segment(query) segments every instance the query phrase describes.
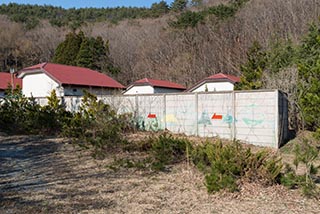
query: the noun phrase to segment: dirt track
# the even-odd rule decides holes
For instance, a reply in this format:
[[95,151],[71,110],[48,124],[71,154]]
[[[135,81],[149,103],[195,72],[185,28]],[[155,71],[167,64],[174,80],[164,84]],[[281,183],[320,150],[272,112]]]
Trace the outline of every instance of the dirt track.
[[221,193],[209,196],[203,183],[203,176],[195,169],[184,164],[174,166],[170,173],[160,173],[156,174],[134,170],[122,169],[115,172],[104,166],[112,161],[114,157],[108,157],[103,161],[94,161],[89,155],[76,150],[72,145],[64,143],[62,139],[55,139],[25,136],[14,136],[10,137],[0,137],[0,213],[130,213],[287,213],[320,213],[320,202],[302,197],[298,191],[290,191],[280,186],[275,186],[266,188],[253,184],[243,184],[241,191],[237,193]]

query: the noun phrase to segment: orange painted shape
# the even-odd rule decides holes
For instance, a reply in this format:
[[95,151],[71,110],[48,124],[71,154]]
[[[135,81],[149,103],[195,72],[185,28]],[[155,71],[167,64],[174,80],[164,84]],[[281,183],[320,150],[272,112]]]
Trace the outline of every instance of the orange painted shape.
[[148,118],[156,118],[156,114],[150,114],[149,113]]
[[222,120],[222,115],[217,115],[215,112],[212,117],[212,119]]

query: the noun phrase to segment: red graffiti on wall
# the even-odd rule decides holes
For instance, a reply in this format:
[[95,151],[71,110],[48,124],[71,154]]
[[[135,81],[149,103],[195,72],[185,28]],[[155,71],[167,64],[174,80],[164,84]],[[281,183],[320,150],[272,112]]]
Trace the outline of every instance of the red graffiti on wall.
[[156,118],[156,114],[151,114],[151,113],[146,117],[151,118]]
[[222,115],[217,115],[219,114],[214,113],[211,119],[222,120]]

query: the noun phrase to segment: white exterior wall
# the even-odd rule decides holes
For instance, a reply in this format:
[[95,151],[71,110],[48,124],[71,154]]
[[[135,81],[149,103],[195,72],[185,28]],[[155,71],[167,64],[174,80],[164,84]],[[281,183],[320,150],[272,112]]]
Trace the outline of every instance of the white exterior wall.
[[193,92],[205,92],[207,86],[208,92],[229,91],[233,91],[234,89],[234,84],[233,84],[229,82],[207,82],[209,83],[205,83],[200,86],[192,91]]
[[154,89],[154,93],[178,93],[183,91],[185,90],[171,88],[155,87]]
[[112,95],[117,92],[118,92],[118,90],[110,88],[102,88],[92,87],[94,88],[87,87],[71,86],[67,85],[69,86],[63,86],[64,92],[64,96],[83,96],[84,93],[82,92],[85,90],[89,92],[98,96],[105,95]]
[[29,97],[33,96],[34,97],[44,97],[49,96],[52,90],[56,90],[56,94],[59,96],[60,94],[58,90],[59,86],[59,84],[52,79],[50,77],[43,73],[36,73],[32,74],[27,74],[23,77],[22,82],[23,80],[23,86],[22,91],[25,96]]
[[154,92],[155,92],[153,87],[148,85],[144,86],[134,86],[124,93],[124,95],[128,95],[141,94],[154,94]]

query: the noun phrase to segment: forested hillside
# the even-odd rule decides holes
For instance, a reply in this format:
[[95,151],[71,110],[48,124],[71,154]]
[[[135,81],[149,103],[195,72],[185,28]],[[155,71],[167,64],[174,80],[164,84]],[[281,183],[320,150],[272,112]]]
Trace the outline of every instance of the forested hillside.
[[0,49],[1,71],[9,71],[10,67],[20,68],[47,61],[84,66],[106,72],[125,85],[141,78],[158,78],[177,82],[188,87],[205,77],[220,72],[241,76],[242,81],[238,89],[278,88],[288,93],[290,104],[290,125],[296,129],[304,125],[313,131],[320,126],[320,109],[319,86],[320,73],[317,66],[320,30],[320,0],[176,0],[170,5],[163,1],[156,2],[149,8],[106,8],[66,9],[49,6],[37,6],[12,4],[0,6]]
[[[120,72],[116,78],[124,84],[143,77],[162,78],[178,82],[189,86],[205,76],[219,72],[232,73],[240,76],[240,64],[245,62],[247,51],[256,40],[265,50],[278,41],[290,41],[295,45],[307,32],[310,22],[317,22],[320,14],[320,2],[316,0],[303,0],[299,1],[285,0],[247,0],[235,1],[212,0],[201,3],[201,1],[193,1],[193,6],[189,5],[176,6],[174,10],[170,4],[155,3],[151,9],[124,8],[108,9],[71,9],[67,10],[48,6],[2,5],[0,9],[0,28],[0,46],[1,70],[6,71],[13,65],[19,68],[45,61],[52,61],[55,50],[69,32],[82,30],[87,36],[102,37],[109,44],[109,56],[116,67],[120,68]],[[36,20],[37,24],[30,28],[27,21],[31,19]],[[59,19],[61,23],[70,23],[68,24],[56,24],[53,19]],[[80,21],[79,25],[71,25],[75,21]]]

